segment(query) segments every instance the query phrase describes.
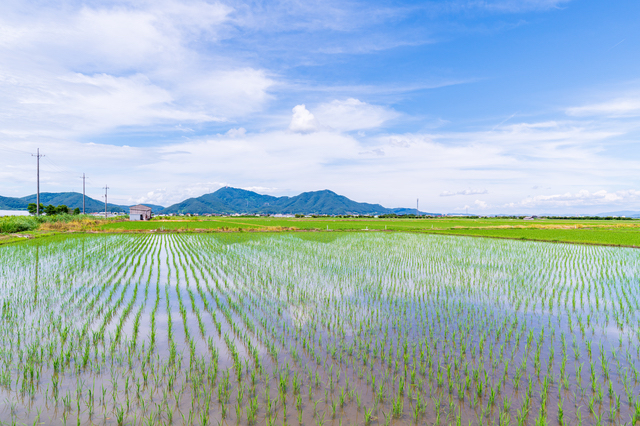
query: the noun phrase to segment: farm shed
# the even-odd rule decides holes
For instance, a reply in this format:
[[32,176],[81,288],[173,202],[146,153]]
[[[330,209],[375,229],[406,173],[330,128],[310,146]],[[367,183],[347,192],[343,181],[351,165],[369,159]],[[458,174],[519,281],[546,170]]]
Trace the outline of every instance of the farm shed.
[[152,214],[152,210],[150,207],[143,205],[138,205],[130,207],[130,220],[132,221],[143,220],[147,220],[151,219]]

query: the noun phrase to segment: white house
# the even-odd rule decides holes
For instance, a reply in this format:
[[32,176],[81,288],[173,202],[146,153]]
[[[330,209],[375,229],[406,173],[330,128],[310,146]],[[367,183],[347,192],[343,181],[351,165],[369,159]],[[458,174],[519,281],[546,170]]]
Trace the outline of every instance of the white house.
[[150,207],[143,205],[138,205],[130,207],[130,220],[132,221],[143,220],[147,220],[151,219],[152,214],[152,210]]

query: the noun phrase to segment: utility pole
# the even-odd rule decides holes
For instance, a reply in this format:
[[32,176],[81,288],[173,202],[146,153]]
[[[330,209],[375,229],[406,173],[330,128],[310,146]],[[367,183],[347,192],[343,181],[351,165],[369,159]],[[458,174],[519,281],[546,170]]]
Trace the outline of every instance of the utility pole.
[[82,212],[84,216],[85,213],[85,174],[83,173],[83,207]]
[[419,213],[419,199],[417,199],[416,210],[416,216],[417,216],[421,215]]
[[105,189],[105,220],[107,217],[107,192],[109,188],[106,184],[105,187],[102,189]]
[[40,210],[40,201],[39,180],[39,161],[41,157],[44,157],[44,155],[40,155],[39,152],[39,147],[37,150],[37,154],[32,154],[33,157],[34,155],[37,159],[37,192],[36,215],[39,216]]

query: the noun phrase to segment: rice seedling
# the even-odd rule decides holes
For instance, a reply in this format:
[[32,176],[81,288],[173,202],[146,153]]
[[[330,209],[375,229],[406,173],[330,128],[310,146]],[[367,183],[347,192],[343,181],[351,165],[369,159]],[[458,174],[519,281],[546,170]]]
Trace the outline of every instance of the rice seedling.
[[[185,424],[324,424],[329,420],[338,424],[526,424],[600,424],[640,420],[640,287],[640,255],[632,249],[404,234],[332,234],[330,240],[299,237],[295,235],[235,235],[235,241],[205,234],[162,234],[59,237],[0,248],[0,390],[12,407],[0,412],[1,422],[30,424],[49,417],[51,423],[170,424],[180,417]],[[588,415],[583,418],[578,407],[588,406]]]

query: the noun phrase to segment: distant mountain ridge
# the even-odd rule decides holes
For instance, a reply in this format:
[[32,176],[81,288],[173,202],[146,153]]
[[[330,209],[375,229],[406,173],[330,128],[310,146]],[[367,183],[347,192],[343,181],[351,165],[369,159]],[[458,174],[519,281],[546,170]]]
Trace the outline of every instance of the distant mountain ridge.
[[28,203],[23,200],[19,198],[8,197],[0,196],[0,210],[26,210]]
[[[82,209],[82,194],[75,192],[68,192],[56,193],[42,192],[40,195],[40,203],[46,206],[47,204],[58,205],[65,205],[72,209],[78,208]],[[0,210],[26,210],[29,203],[36,203],[37,195],[33,194],[28,196],[19,198],[0,196]],[[88,213],[103,212],[105,206],[103,201],[99,201],[85,195],[85,211]],[[110,212],[128,213],[129,206],[126,206],[108,203],[107,210]],[[154,213],[161,211],[165,207],[151,204],[144,204],[152,208]]]
[[[154,214],[261,214],[294,214],[343,215],[372,215],[393,214],[404,215],[416,213],[416,209],[408,208],[386,208],[378,204],[374,204],[357,202],[329,190],[325,190],[306,192],[290,197],[286,196],[278,197],[260,194],[252,191],[229,187],[224,187],[214,192],[197,197],[188,199],[168,207],[145,203],[144,205],[151,207]],[[59,193],[41,192],[40,197],[40,202],[45,205],[67,205],[70,209],[78,208],[82,209],[82,194],[75,192],[63,192]],[[0,196],[0,210],[26,210],[29,203],[36,203],[36,193],[22,198]],[[91,213],[104,211],[104,202],[85,196],[86,213]],[[108,203],[108,212],[128,213],[129,206]],[[420,211],[421,216],[433,214]]]
[[[224,187],[214,192],[186,200],[168,207],[158,213],[163,214],[259,214],[282,214],[361,215],[404,214],[415,213],[415,209],[400,208],[396,209],[386,208],[378,204],[362,203],[353,201],[346,197],[329,190],[305,192],[293,197],[277,197],[259,194],[255,192],[231,187]],[[422,212],[420,214],[430,214]]]

